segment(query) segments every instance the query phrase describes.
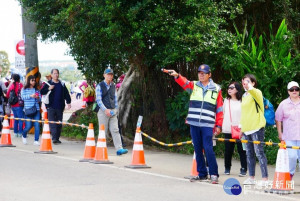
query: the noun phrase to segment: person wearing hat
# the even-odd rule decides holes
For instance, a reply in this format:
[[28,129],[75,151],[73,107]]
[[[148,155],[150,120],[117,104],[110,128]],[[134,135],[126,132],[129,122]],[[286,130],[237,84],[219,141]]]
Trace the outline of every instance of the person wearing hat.
[[[288,82],[287,90],[289,97],[281,102],[276,110],[275,117],[278,134],[279,139],[285,141],[287,146],[300,146],[300,101],[299,92],[300,88],[298,83],[294,81]],[[296,169],[297,159],[300,161],[300,150],[294,149],[286,149],[288,150],[290,174],[292,179]]]
[[175,77],[175,81],[185,90],[191,94],[190,98],[188,114],[185,122],[190,125],[190,130],[196,155],[197,169],[199,175],[191,179],[190,181],[209,181],[207,176],[208,174],[203,153],[203,148],[205,153],[209,169],[210,180],[212,184],[217,184],[219,175],[218,172],[218,167],[214,151],[213,150],[213,143],[212,139],[214,134],[217,135],[221,132],[221,128],[223,120],[223,101],[221,89],[219,85],[212,81],[210,67],[205,64],[201,64],[198,69],[198,81],[190,81],[178,73],[174,70],[167,70],[170,75]]
[[116,150],[116,154],[119,155],[125,154],[129,151],[128,150],[123,148],[120,135],[118,126],[117,111],[118,106],[117,97],[117,92],[115,84],[113,82],[113,71],[109,66],[104,72],[103,77],[104,75],[104,80],[98,84],[97,83],[96,90],[96,99],[97,103],[100,108],[97,114],[98,118],[99,125],[103,124],[105,127],[105,133],[108,133],[108,129],[109,130],[112,136],[114,145]]

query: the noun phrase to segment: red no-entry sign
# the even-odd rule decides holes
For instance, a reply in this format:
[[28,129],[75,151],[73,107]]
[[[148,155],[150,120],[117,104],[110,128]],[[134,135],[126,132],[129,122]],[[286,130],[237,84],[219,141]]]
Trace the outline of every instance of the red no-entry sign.
[[19,41],[16,45],[16,52],[20,55],[25,56],[25,51],[24,40]]

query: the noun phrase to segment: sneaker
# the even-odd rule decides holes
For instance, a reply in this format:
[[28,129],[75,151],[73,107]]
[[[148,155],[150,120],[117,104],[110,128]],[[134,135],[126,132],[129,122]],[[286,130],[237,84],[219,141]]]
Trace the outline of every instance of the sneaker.
[[22,141],[25,146],[27,143],[27,139],[23,137],[22,136]]
[[59,140],[57,140],[57,143],[59,144],[63,143]]
[[57,140],[54,140],[52,141],[54,145],[55,144],[58,145],[56,144],[61,144],[61,141]]
[[199,177],[201,176],[195,176],[197,177],[192,177],[190,180],[190,182],[197,182],[195,181],[204,182],[208,182],[209,181],[207,176]]
[[126,149],[122,149],[124,148],[120,149],[115,153],[118,155],[120,155],[128,153],[128,150]]
[[229,168],[225,168],[224,174],[226,175],[230,175],[230,169]]
[[256,181],[255,183],[255,180],[249,177],[249,178],[244,181],[243,184],[246,185],[255,185]]
[[211,183],[214,184],[218,184],[218,176],[216,175],[211,175]]
[[239,177],[243,177],[247,176],[247,170],[245,168],[241,168],[240,170]]
[[35,145],[39,146],[40,145],[39,141],[34,141],[33,145]]

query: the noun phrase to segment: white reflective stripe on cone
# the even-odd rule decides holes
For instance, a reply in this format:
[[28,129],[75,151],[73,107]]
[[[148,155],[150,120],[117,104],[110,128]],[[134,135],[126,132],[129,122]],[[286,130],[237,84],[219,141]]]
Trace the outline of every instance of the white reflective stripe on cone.
[[103,130],[99,130],[99,133],[98,138],[103,138],[101,139],[105,138],[105,131]]
[[106,142],[99,142],[98,140],[97,145],[97,147],[106,147]]
[[133,150],[142,151],[143,151],[143,145],[139,144],[134,144],[133,149]]
[[94,133],[93,129],[88,129],[87,137],[94,137]]
[[95,146],[95,141],[93,140],[86,140],[86,144],[84,145],[89,146]]
[[2,129],[2,134],[10,134],[10,130],[8,129]]
[[279,149],[278,152],[276,162],[276,172],[285,172],[283,173],[289,172],[289,164],[288,151],[284,149]]
[[50,136],[50,134],[42,134],[42,139],[51,139]]
[[137,142],[141,142],[142,140],[141,133],[136,133],[134,141]]

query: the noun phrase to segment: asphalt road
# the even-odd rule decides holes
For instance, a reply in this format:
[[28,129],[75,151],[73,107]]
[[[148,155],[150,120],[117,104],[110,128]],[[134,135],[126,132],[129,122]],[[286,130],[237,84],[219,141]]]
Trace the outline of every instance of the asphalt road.
[[[13,148],[0,148],[0,201],[56,201],[106,200],[110,201],[131,200],[141,200],[145,201],[160,200],[168,201],[179,200],[240,200],[251,201],[259,199],[276,201],[283,200],[300,200],[300,195],[289,195],[283,196],[268,194],[256,189],[248,190],[243,189],[242,193],[237,196],[226,194],[223,189],[224,182],[229,178],[235,178],[241,182],[246,179],[237,176],[239,167],[238,161],[233,161],[236,168],[232,170],[232,175],[223,175],[223,167],[219,167],[220,173],[220,184],[215,185],[207,183],[196,182],[192,183],[182,177],[189,175],[191,167],[192,156],[156,151],[145,150],[146,163],[152,167],[149,169],[128,169],[123,166],[131,164],[131,152],[123,156],[116,156],[114,148],[109,147],[109,160],[115,163],[111,165],[99,165],[88,163],[77,162],[83,156],[84,142],[62,140],[62,145],[53,145],[53,150],[59,152],[56,154],[34,154],[33,152],[39,150],[39,147],[32,145],[33,140],[33,136],[29,134],[28,141],[28,145],[23,145],[20,138],[12,138],[13,144],[17,146]],[[297,174],[295,186],[299,192],[300,184],[297,179]],[[223,159],[218,159],[218,163],[223,165]],[[270,167],[270,171],[275,170]]]

